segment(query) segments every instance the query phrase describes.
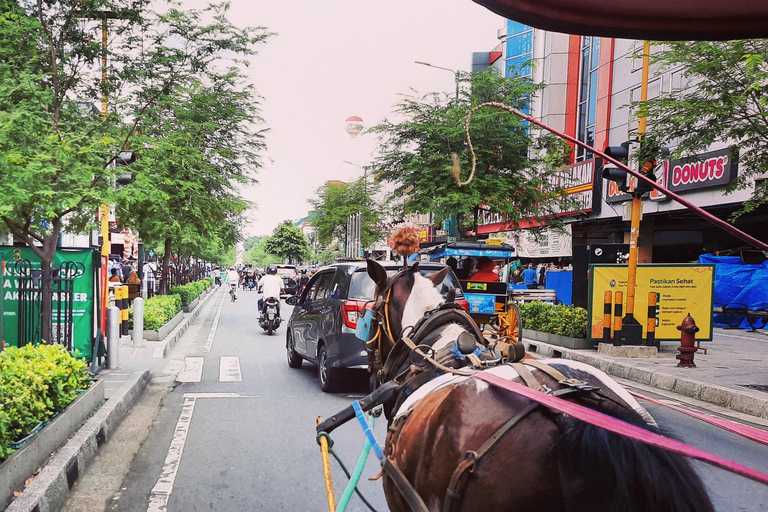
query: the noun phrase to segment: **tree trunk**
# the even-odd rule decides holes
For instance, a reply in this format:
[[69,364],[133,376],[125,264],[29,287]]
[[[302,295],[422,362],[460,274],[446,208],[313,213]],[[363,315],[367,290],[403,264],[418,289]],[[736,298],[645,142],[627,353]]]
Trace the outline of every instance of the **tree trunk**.
[[166,295],[170,292],[170,273],[169,269],[171,254],[171,237],[166,237],[164,244],[164,254],[162,262],[162,271],[163,281],[162,285],[161,294]]
[[41,330],[41,342],[47,344],[57,343],[59,339],[54,339],[53,318],[53,263],[55,256],[59,238],[59,223],[57,219],[53,224],[51,233],[43,240],[41,263],[41,306],[40,310]]
[[472,232],[474,233],[473,237],[473,241],[477,241],[478,218],[479,216],[479,207],[475,206],[473,210],[473,225]]

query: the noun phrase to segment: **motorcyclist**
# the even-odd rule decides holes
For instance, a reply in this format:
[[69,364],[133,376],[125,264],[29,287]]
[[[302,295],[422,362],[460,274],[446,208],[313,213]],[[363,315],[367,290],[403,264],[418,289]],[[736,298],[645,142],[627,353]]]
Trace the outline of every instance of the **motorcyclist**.
[[298,290],[297,294],[302,292],[307,283],[308,283],[310,278],[307,274],[307,270],[303,267],[300,272],[300,276],[298,284]]
[[237,271],[232,267],[228,273],[226,277],[226,284],[230,289],[235,288],[232,292],[234,295],[233,300],[236,300],[237,296],[237,289],[240,277]]
[[278,316],[280,309],[280,304],[279,302],[281,293],[284,292],[284,286],[283,281],[277,274],[277,267],[273,265],[269,265],[267,268],[266,273],[258,282],[258,292],[262,294],[262,296],[258,301],[258,306],[261,317],[264,313],[264,305],[265,299],[272,297],[278,299]]
[[221,286],[222,282],[221,281],[221,272],[218,267],[217,267],[213,269],[212,273],[211,273],[214,278],[215,284],[219,286]]

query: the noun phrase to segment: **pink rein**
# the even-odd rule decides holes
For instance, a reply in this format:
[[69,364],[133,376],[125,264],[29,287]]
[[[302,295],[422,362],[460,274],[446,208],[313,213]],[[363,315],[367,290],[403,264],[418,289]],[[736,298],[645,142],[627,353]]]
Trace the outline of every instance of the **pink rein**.
[[472,376],[534,401],[585,422],[637,441],[687,456],[740,475],[755,481],[768,485],[768,475],[686,444],[649,431],[600,412],[529,388],[520,384],[481,371]]

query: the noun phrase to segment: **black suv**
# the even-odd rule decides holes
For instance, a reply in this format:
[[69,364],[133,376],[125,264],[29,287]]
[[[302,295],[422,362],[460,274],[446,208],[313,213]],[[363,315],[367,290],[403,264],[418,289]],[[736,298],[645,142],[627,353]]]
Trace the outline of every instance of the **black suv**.
[[[304,359],[318,366],[318,373],[322,391],[330,392],[339,386],[343,369],[367,369],[367,357],[364,342],[356,337],[355,332],[359,312],[373,299],[375,285],[368,275],[365,261],[355,261],[335,264],[321,269],[314,275],[300,295],[288,298],[285,303],[295,306],[288,322],[286,341],[288,363],[291,368],[300,368]],[[451,271],[438,289],[445,295],[451,288],[456,290],[456,302],[468,308],[457,279]],[[444,263],[419,263],[419,271],[424,275],[430,275],[444,268]],[[389,275],[395,274],[402,266],[393,262],[382,263]]]
[[282,264],[274,265],[277,269],[277,274],[283,281],[286,295],[294,295],[297,293],[299,286],[299,273],[295,265]]

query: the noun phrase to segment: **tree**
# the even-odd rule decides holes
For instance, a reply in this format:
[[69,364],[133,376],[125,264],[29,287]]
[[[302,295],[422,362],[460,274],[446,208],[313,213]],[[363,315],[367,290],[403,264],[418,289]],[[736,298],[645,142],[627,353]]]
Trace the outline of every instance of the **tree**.
[[300,229],[296,227],[289,221],[285,221],[276,227],[272,235],[265,241],[263,249],[269,253],[276,255],[293,263],[305,261],[310,257],[310,249],[304,236]]
[[379,196],[380,187],[375,181],[371,183],[367,175],[351,183],[347,183],[335,181],[328,182],[316,191],[317,198],[309,200],[315,210],[311,217],[311,222],[316,231],[318,240],[322,244],[326,246],[331,245],[334,241],[345,242],[347,233],[347,223],[350,215],[361,212],[361,242],[363,247],[368,247],[380,239],[382,235],[380,228],[384,214],[384,205],[378,204],[373,198]]
[[285,258],[268,252],[265,247],[268,242],[269,237],[251,237],[255,241],[246,252],[244,258],[244,262],[253,264],[258,267],[265,267],[271,264],[275,264],[282,263],[285,259]]
[[[451,175],[452,154],[456,154],[465,172],[471,167],[471,156],[464,128],[465,117],[470,108],[487,101],[499,101],[524,111],[528,109],[531,96],[542,88],[526,78],[502,78],[494,68],[464,79],[470,82],[472,93],[464,91],[457,106],[453,97],[433,93],[420,97],[404,97],[394,113],[403,121],[396,122],[385,120],[370,130],[378,135],[381,143],[372,170],[378,179],[396,184],[394,196],[402,199],[402,213],[434,213],[439,221],[456,214],[460,223],[460,237],[468,231],[476,232],[480,210],[483,206],[503,215],[513,224],[532,216],[543,218],[551,225],[557,226],[561,223],[555,215],[567,200],[561,194],[562,190],[552,178],[555,167],[563,165],[565,158],[563,145],[548,136],[539,135],[517,117],[496,109],[481,109],[471,118],[470,131],[477,160],[476,172],[470,184],[460,187]],[[544,165],[543,155],[547,155],[548,165]]]
[[[269,36],[261,29],[237,29],[226,20],[223,5],[193,12],[170,8],[167,13],[137,12],[133,0],[109,0],[74,2],[17,2],[0,0],[0,131],[0,180],[3,190],[0,218],[13,235],[24,242],[41,258],[43,274],[42,337],[50,341],[52,313],[50,288],[52,263],[62,226],[77,232],[93,220],[100,203],[114,203],[121,192],[113,189],[115,171],[113,163],[120,152],[142,147],[142,158],[158,163],[163,156],[174,160],[163,165],[185,167],[184,151],[160,137],[149,143],[153,122],[147,122],[148,133],[140,144],[138,127],[153,111],[170,112],[165,101],[180,104],[181,98],[196,99],[196,84],[213,92],[219,85],[226,94],[235,94],[230,86],[238,77],[210,71],[214,62],[223,56],[234,57],[253,54],[253,46]],[[101,54],[100,37],[93,37],[102,13],[110,12],[111,60],[109,80],[105,83],[93,68]],[[191,197],[192,189],[200,196],[204,180],[198,180],[193,187],[187,187],[184,176],[166,173],[161,179],[170,187],[177,187],[173,195]],[[103,94],[109,98],[112,109],[105,118],[93,112],[92,102]],[[233,216],[244,207],[244,202],[232,200],[226,213]],[[142,170],[159,173],[159,165],[150,170],[148,165]],[[156,197],[159,191],[144,189]],[[203,21],[212,15],[210,24]]]
[[[768,39],[731,41],[665,42],[663,50],[651,56],[662,72],[675,68],[685,80],[680,90],[648,101],[644,107],[636,102],[637,116],[648,113],[649,133],[654,133],[660,139],[677,144],[676,156],[691,156],[702,152],[718,141],[739,146],[739,177],[727,187],[729,191],[750,186],[756,175],[764,173],[768,167],[768,51]],[[753,210],[768,201],[768,181],[756,181],[753,196],[734,217]]]

